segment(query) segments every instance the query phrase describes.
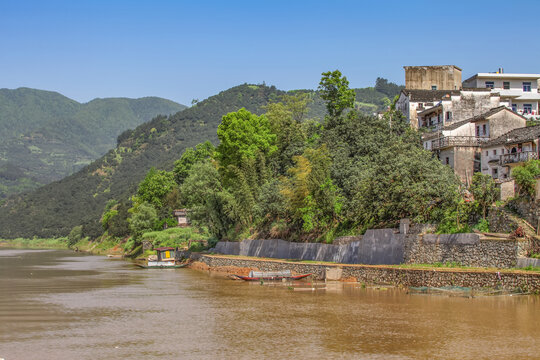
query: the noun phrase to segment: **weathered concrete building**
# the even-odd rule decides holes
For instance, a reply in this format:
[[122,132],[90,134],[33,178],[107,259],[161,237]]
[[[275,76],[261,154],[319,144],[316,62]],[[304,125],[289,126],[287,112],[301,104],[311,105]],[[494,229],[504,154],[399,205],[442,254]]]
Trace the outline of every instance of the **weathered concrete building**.
[[488,89],[483,88],[481,89],[469,89],[460,91],[456,90],[452,91],[444,90],[413,90],[405,89],[401,92],[396,105],[396,109],[401,111],[406,117],[413,128],[434,131],[443,126],[479,115],[501,105],[507,105],[500,102],[500,98],[497,93],[493,93]]
[[[401,92],[395,107],[404,114],[413,128],[423,131],[424,148],[436,152],[442,163],[451,166],[464,183],[471,184],[473,172],[485,171],[493,175],[509,176],[509,170],[496,166],[487,166],[482,158],[482,146],[512,130],[525,127],[527,119],[538,113],[540,98],[538,91],[539,74],[526,74],[479,73],[468,79],[461,85],[461,69],[453,65],[446,66],[405,66],[406,88]],[[493,149],[489,148],[487,153],[495,151],[500,157],[502,149]],[[510,161],[513,156],[507,155],[504,161]],[[532,147],[526,151],[532,151]]]
[[504,106],[499,106],[476,116],[440,127],[438,130],[428,133],[423,136],[424,148],[436,152],[442,163],[450,166],[465,184],[471,183],[474,172],[480,172],[482,160],[481,155],[481,147],[488,142],[516,128],[524,127],[526,123],[526,119],[522,116],[513,112]]
[[510,178],[512,168],[532,159],[539,159],[539,153],[540,125],[516,128],[490,140],[483,145],[481,151],[481,169],[482,173],[490,175],[497,180],[504,181]]
[[540,96],[539,90],[540,84],[540,74],[529,74],[505,73],[500,69],[495,73],[477,73],[463,82],[463,88],[486,88],[493,92],[499,94],[502,102],[505,102],[509,108],[518,113],[527,117],[540,120],[540,106],[539,108]]
[[404,66],[405,72],[405,88],[411,90],[460,90],[462,86],[462,70],[458,67],[454,65],[443,65],[439,66]]

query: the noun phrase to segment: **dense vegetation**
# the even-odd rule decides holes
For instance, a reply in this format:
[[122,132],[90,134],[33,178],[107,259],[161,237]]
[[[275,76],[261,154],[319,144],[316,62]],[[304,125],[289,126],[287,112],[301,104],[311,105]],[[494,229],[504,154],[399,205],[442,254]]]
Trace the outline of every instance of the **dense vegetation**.
[[[391,109],[381,117],[363,114],[355,108],[356,92],[348,87],[348,80],[338,71],[323,73],[318,95],[324,102],[327,114],[322,124],[308,117],[311,98],[308,93],[280,94],[264,107],[264,113],[258,114],[242,108],[224,115],[216,131],[220,144],[216,147],[208,142],[186,149],[171,171],[150,170],[138,186],[129,215],[123,220],[119,214],[106,211],[102,217],[126,222],[133,236],[131,246],[136,247],[148,232],[158,229],[168,222],[174,208],[184,207],[189,209],[190,218],[195,227],[219,239],[239,240],[249,237],[277,237],[295,241],[332,241],[336,236],[363,233],[367,228],[395,226],[400,218],[408,217],[418,222],[436,222],[444,218],[445,210],[454,208],[460,199],[459,183],[452,170],[422,148],[419,134],[408,125],[401,114]],[[104,225],[106,231],[115,231],[112,227]]]
[[26,88],[20,88],[15,90],[0,89],[0,199],[12,194],[33,189],[39,186],[64,177],[76,171],[104,154],[115,145],[116,137],[124,130],[138,126],[159,114],[173,114],[186,107],[165,99],[151,97],[136,99],[117,98],[97,99],[81,104],[58,93]]
[[[132,196],[137,193],[138,185],[152,167],[169,171],[175,169],[175,181],[182,182],[193,164],[199,165],[197,156],[207,156],[193,154],[194,149],[184,153],[185,164],[175,166],[175,162],[185,150],[205,141],[211,141],[206,146],[207,150],[218,142],[217,129],[223,116],[243,108],[252,115],[259,115],[270,111],[270,107],[282,106],[277,104],[286,93],[264,85],[250,85],[244,84],[222,92],[196,104],[192,107],[169,117],[159,116],[133,130],[126,131],[118,136],[117,147],[98,160],[73,175],[28,194],[8,199],[0,208],[0,236],[5,237],[67,235],[75,225],[82,225],[84,236],[98,237],[105,226],[100,221],[104,211],[110,213],[105,224],[109,234],[123,236],[129,232],[132,225],[127,223],[127,218],[134,215],[127,210],[137,205],[148,211],[145,201],[132,201]],[[302,152],[306,142],[316,144],[318,135],[319,122],[323,121],[326,111],[325,103],[318,92],[307,90],[290,91],[288,99],[304,99],[296,103],[286,100],[284,106],[291,108],[301,105],[303,109],[302,117],[295,109],[295,124],[300,123],[310,138],[299,141],[294,139],[304,134],[296,133],[294,126],[281,132],[277,127],[272,130],[278,138],[289,137],[292,143],[282,140],[276,145],[283,159],[277,166],[281,166],[281,172],[286,171],[295,160],[291,157]],[[179,188],[177,184],[164,200],[169,207],[161,207],[156,212],[158,227],[167,221],[171,208],[179,204]],[[383,109],[386,102],[381,102],[376,109]],[[387,95],[380,93],[378,97],[389,99]],[[373,89],[367,92],[379,93]],[[195,158],[187,160],[190,154]],[[389,95],[391,99],[398,93]],[[275,121],[273,126],[281,126]],[[277,107],[273,113],[280,111]],[[158,173],[163,170],[154,170]]]

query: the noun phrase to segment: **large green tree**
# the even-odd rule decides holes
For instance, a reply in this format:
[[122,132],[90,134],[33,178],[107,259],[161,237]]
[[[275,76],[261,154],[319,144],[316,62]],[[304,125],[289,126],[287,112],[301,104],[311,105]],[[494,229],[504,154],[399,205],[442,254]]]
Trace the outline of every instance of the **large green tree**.
[[320,92],[321,98],[325,100],[327,104],[327,109],[330,119],[334,119],[340,116],[345,109],[354,107],[355,95],[355,91],[349,88],[349,82],[345,76],[344,77],[338,69],[334,71],[324,72],[318,88]]
[[293,222],[297,224],[306,232],[327,230],[330,225],[336,220],[341,211],[342,201],[330,177],[330,168],[331,160],[325,145],[317,149],[306,149],[303,155],[293,157],[296,166],[290,168],[288,177],[282,179],[282,188],[281,193],[286,200],[287,208]]
[[209,161],[195,163],[188,176],[181,186],[180,190],[184,205],[190,209],[190,219],[194,225],[199,226],[207,227],[210,233],[220,239],[226,238],[230,229],[234,223],[234,219],[239,215],[235,213],[234,204],[234,198],[223,186],[215,164]]
[[221,167],[226,170],[229,165],[233,165],[237,166],[241,164],[243,158],[255,158],[258,152],[268,156],[277,150],[275,143],[276,139],[276,135],[272,132],[267,117],[263,115],[257,116],[243,108],[235,112],[223,116],[222,121],[218,128],[217,133],[220,142],[216,152],[216,157],[219,161]]
[[158,219],[157,213],[154,207],[150,203],[146,202],[136,204],[133,208],[130,209],[131,215],[129,219],[129,228],[137,244],[141,238],[142,234],[146,232],[155,230]]
[[206,142],[199,144],[194,148],[187,148],[182,155],[180,159],[175,162],[173,173],[174,173],[174,177],[177,183],[181,184],[189,174],[190,170],[195,163],[200,162],[213,156],[215,149],[213,145],[210,141],[206,141]]
[[176,187],[176,184],[173,173],[163,170],[157,170],[152,167],[148,172],[145,178],[139,185],[137,192],[137,198],[139,202],[147,202],[153,205],[158,210],[163,206],[165,197]]

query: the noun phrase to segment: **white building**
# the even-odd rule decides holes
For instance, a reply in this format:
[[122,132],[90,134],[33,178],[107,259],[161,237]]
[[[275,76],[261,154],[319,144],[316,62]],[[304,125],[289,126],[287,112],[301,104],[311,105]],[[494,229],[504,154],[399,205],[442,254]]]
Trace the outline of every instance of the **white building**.
[[401,111],[405,116],[413,128],[434,131],[446,125],[482,114],[501,105],[507,105],[507,103],[501,103],[500,96],[496,93],[492,93],[490,89],[480,88],[482,89],[448,90],[426,90],[406,89],[402,90],[396,103],[396,109]]
[[526,118],[512,111],[504,106],[500,106],[489,110],[479,115],[441,127],[436,131],[428,133],[423,136],[423,140],[424,148],[435,152],[442,163],[450,166],[465,184],[470,184],[474,172],[481,172],[481,147],[492,139],[497,138],[511,130],[517,128],[523,128],[526,124]]
[[521,127],[510,131],[485,143],[482,147],[481,162],[481,169],[482,173],[490,175],[495,179],[503,181],[510,178],[512,168],[525,162],[532,159],[538,159],[540,131],[540,125],[526,127]]
[[512,110],[529,118],[540,120],[539,106],[540,98],[539,88],[540,84],[540,74],[519,74],[503,73],[501,68],[498,73],[478,73],[463,82],[463,88],[490,88],[492,92],[500,94],[501,102],[507,103]]

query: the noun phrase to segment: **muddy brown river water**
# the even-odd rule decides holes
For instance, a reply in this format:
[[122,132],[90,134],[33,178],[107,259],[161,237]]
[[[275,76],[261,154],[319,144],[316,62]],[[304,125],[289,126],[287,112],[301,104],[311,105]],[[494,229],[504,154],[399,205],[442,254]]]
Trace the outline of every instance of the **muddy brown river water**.
[[356,283],[314,284],[307,282],[295,284],[264,284],[239,282],[188,269],[147,270],[137,268],[129,262],[63,251],[24,250],[0,249],[0,357],[7,360],[26,359],[329,359],[540,359],[540,296],[502,296],[469,298],[408,294],[405,290],[365,288]]

